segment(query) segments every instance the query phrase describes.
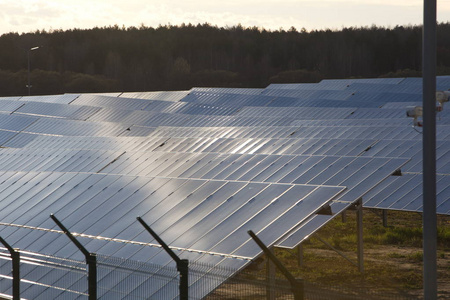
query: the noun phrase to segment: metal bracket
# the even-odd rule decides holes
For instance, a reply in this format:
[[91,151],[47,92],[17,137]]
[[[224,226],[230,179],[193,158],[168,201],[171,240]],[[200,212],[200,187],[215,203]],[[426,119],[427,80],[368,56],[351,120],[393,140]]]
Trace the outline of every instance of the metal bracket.
[[189,261],[186,259],[180,259],[173,251],[145,222],[141,217],[137,217],[137,219],[141,224],[153,237],[172,258],[176,263],[178,272],[180,273],[180,283],[179,288],[180,296],[180,300],[188,300],[189,295],[188,288]]
[[304,283],[302,279],[296,279],[284,266],[276,257],[265,245],[253,232],[254,231],[249,230],[248,233],[251,237],[257,244],[261,248],[264,253],[275,265],[282,273],[290,283],[292,290],[294,294],[294,300],[304,300]]
[[326,205],[322,206],[316,214],[321,215],[333,215],[331,207],[329,204],[324,204]]
[[90,253],[72,234],[52,213],[50,217],[61,229],[77,247],[85,256],[86,263],[88,266],[88,282],[89,300],[97,300],[97,258],[95,253]]

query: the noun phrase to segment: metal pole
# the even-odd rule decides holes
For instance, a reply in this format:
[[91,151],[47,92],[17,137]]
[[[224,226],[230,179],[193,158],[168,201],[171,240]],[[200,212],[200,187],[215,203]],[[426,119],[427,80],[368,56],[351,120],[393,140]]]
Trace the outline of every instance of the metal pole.
[[297,248],[297,253],[298,267],[303,267],[304,265],[304,255],[303,246],[301,243]]
[[436,98],[436,0],[424,0],[423,50],[423,138],[423,248],[424,264],[423,273],[424,299],[431,300],[437,299],[437,227],[436,204]]
[[88,268],[88,282],[89,300],[97,300],[97,261],[95,253],[90,253],[72,234],[52,213],[50,217],[61,229],[77,247],[85,256],[86,263]]
[[28,69],[27,77],[28,81],[27,79],[28,96],[32,95],[31,94],[31,90],[30,77],[30,54],[31,50],[30,48],[27,52]]
[[267,282],[266,291],[266,300],[275,300],[276,298],[274,291],[274,287],[276,286],[275,278],[276,274],[276,270],[275,265],[272,260],[268,259],[266,262],[266,278]]
[[189,297],[189,261],[186,259],[181,259],[177,264],[177,268],[180,273],[180,284],[179,288],[180,294],[180,300],[187,300]]
[[264,253],[275,265],[283,274],[290,283],[294,296],[294,300],[304,300],[304,284],[303,280],[297,280],[284,266],[276,257],[253,232],[254,231],[249,230],[248,233],[257,244],[263,251]]
[[97,299],[97,257],[95,253],[90,253],[88,260],[87,258],[88,272],[88,287],[89,299]]
[[363,210],[362,199],[361,199],[357,202],[356,206],[357,236],[357,254],[358,264],[359,270],[361,274],[364,274],[364,263],[363,242]]
[[386,210],[382,210],[382,215],[383,227],[388,227],[388,211]]
[[31,51],[37,50],[38,49],[42,47],[43,46],[35,46],[37,47],[33,47],[29,49],[28,49],[27,53],[28,69],[27,78],[28,76],[28,82],[27,86],[28,90],[28,96],[32,95],[31,94],[31,82],[30,78],[31,68],[30,55]]
[[137,217],[137,219],[143,226],[163,248],[172,258],[176,262],[177,268],[180,274],[180,284],[179,286],[180,300],[188,300],[189,294],[189,283],[188,279],[189,267],[189,261],[186,259],[180,259],[158,235],[151,229],[141,217]]
[[345,209],[341,214],[342,220],[341,219],[342,223],[346,223],[347,222],[347,218],[346,211]]
[[17,249],[13,249],[4,239],[0,237],[0,242],[7,248],[10,253],[12,261],[12,270],[13,284],[12,288],[13,300],[20,300],[20,253]]

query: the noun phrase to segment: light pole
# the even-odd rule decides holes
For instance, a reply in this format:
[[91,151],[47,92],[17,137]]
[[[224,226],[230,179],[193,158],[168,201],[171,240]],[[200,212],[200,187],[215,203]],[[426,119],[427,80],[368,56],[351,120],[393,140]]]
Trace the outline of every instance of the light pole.
[[27,52],[28,68],[28,82],[27,86],[28,90],[28,96],[32,95],[31,94],[31,90],[30,75],[30,55],[31,51],[37,50],[38,49],[42,47],[40,46],[30,48]]

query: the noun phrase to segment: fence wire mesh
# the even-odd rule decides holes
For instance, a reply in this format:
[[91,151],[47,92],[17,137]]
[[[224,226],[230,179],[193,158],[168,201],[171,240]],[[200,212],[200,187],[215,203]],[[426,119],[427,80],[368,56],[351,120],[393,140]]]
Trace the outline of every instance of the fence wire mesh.
[[178,292],[179,275],[175,266],[163,266],[119,258],[103,256],[97,256],[98,267],[98,294],[107,299],[121,299],[125,298],[132,299],[171,299],[172,295],[176,296]]
[[[41,295],[42,299],[87,299],[88,295],[87,273],[85,262],[28,252],[21,252],[20,263],[20,286],[21,298],[28,299],[37,299],[35,295]],[[8,298],[7,296],[12,294],[12,277],[11,272],[12,262],[10,256],[3,251],[0,255],[0,270],[1,274],[0,293],[4,295],[3,298]]]
[[[241,270],[197,263],[189,263],[189,299],[205,299],[209,300],[224,299],[271,299],[283,300],[294,299],[292,288],[287,280],[277,273],[267,273],[263,264],[259,264],[259,268],[248,268]],[[97,290],[99,299],[178,299],[180,278],[175,263],[163,266],[144,262],[97,255]],[[88,274],[86,262],[27,252],[21,252],[21,299],[88,299]],[[305,283],[304,300],[363,300],[418,299],[411,296],[370,290],[363,287],[356,289],[347,289],[340,287],[322,286],[317,284]],[[0,250],[0,299],[11,299],[12,288],[11,259],[7,252]]]

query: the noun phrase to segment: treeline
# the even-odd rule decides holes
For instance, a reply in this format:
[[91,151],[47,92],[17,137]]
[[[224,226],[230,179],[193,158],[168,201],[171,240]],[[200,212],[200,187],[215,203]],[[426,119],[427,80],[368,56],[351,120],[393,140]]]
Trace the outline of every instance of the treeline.
[[[399,76],[419,76],[421,67],[421,48],[422,28],[418,26],[387,28],[382,27],[346,28],[338,31],[326,30],[307,31],[294,29],[271,31],[239,26],[220,28],[206,24],[190,25],[179,26],[141,27],[121,28],[117,26],[84,30],[77,29],[69,30],[39,31],[23,34],[11,33],[0,36],[0,96],[27,94],[28,56],[30,63],[30,78],[33,94],[50,94],[70,92],[95,92],[173,90],[189,89],[194,86],[234,87],[264,87],[273,82],[317,82],[324,78]],[[446,73],[450,64],[450,23],[438,24],[438,68],[440,73]],[[34,47],[41,48],[30,51]]]

